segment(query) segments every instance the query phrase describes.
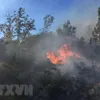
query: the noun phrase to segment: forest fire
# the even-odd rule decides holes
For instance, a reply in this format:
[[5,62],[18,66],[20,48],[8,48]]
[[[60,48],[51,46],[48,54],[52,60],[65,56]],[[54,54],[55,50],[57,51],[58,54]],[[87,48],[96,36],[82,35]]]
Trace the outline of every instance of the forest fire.
[[57,54],[56,54],[53,52],[47,52],[47,57],[50,61],[52,64],[65,64],[66,63],[68,58],[71,57],[80,58],[80,55],[72,51],[71,46],[67,44],[64,44],[64,45],[60,47],[57,51]]

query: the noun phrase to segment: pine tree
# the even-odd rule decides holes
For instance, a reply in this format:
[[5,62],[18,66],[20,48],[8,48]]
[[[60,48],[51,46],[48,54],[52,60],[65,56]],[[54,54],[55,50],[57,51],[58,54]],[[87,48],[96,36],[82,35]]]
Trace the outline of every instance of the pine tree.
[[57,34],[61,36],[74,36],[75,38],[76,33],[75,35],[76,31],[76,27],[75,27],[71,25],[69,20],[65,23],[64,23],[62,28],[58,28],[57,30]]
[[94,39],[96,43],[100,41],[100,8],[98,8],[98,21],[95,28],[94,29],[93,34],[92,32],[93,38]]

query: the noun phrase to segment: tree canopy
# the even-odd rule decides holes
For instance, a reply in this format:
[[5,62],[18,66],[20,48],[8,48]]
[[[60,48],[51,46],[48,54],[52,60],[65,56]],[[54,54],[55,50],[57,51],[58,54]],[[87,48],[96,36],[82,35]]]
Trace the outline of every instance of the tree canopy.
[[13,39],[17,39],[18,41],[22,41],[28,36],[31,34],[30,31],[35,30],[35,25],[34,24],[35,20],[34,19],[30,19],[28,15],[25,14],[25,9],[20,7],[18,10],[19,11],[14,11],[13,15],[7,15],[7,19],[6,23],[0,25],[0,30],[4,33],[5,39],[5,40],[10,41]]

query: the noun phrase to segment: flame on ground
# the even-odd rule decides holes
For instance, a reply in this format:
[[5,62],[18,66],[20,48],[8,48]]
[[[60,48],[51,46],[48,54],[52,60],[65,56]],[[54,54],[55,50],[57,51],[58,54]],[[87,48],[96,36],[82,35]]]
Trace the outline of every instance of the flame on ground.
[[54,52],[47,52],[47,55],[46,55],[48,59],[49,59],[52,64],[64,64],[68,61],[67,60],[69,57],[80,58],[80,55],[74,52],[72,52],[71,46],[67,44],[65,44],[59,48],[57,52],[57,56]]

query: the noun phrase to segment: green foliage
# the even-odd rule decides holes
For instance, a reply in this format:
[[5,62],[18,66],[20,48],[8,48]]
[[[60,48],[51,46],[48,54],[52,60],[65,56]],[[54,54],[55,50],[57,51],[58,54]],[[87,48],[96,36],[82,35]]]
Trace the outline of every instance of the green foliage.
[[64,23],[62,28],[58,28],[57,30],[57,34],[61,36],[75,36],[76,31],[76,27],[75,27],[71,25],[69,20],[65,23]]
[[48,32],[51,26],[54,21],[54,17],[50,15],[46,15],[43,19],[44,19],[44,26],[43,30],[44,32]]
[[7,16],[7,20],[6,18],[7,22],[5,24],[1,24],[0,26],[0,30],[3,32],[6,37],[5,37],[6,39],[8,35],[10,39],[11,40],[13,39],[11,38],[16,39],[16,37],[18,41],[23,41],[26,37],[30,36],[31,33],[29,32],[36,29],[35,28],[34,21],[35,23],[34,19],[29,19],[29,16],[25,14],[25,9],[20,7],[17,12],[15,10],[14,13],[12,16],[8,15]]
[[98,21],[95,27],[93,32],[92,33],[93,38],[95,41],[96,42],[100,42],[100,8],[98,8]]
[[100,6],[98,9],[98,15],[100,18]]
[[6,17],[6,22],[4,24],[0,24],[0,31],[3,32],[5,41],[3,42],[8,42],[12,40],[13,26],[13,16],[12,16],[8,14],[7,16],[6,14],[7,19]]
[[30,31],[33,30],[35,30],[34,20],[33,19],[29,19],[27,14],[26,16],[25,14],[25,9],[21,8],[20,7],[17,13],[15,11],[14,14],[14,18],[13,19],[15,23],[14,27],[15,25],[15,29],[14,33],[16,37],[17,35],[17,40],[21,40],[26,39],[24,38],[30,35]]

